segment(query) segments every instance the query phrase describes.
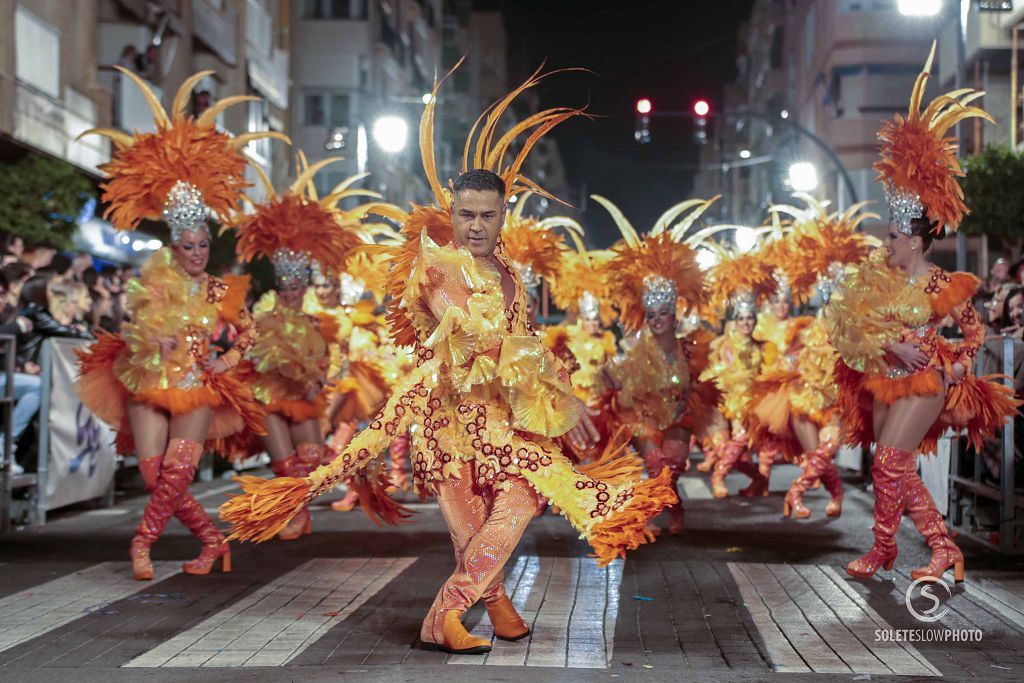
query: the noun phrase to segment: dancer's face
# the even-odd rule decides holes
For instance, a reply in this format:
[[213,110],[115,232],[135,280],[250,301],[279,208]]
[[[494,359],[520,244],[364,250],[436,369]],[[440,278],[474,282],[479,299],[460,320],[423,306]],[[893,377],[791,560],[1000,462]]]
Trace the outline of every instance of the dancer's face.
[[920,238],[907,235],[899,231],[895,224],[890,224],[884,243],[888,256],[888,264],[893,267],[905,268],[911,263],[914,256],[921,248],[922,242]]
[[340,305],[340,295],[339,284],[335,278],[330,278],[318,277],[314,283],[314,289],[320,305],[326,307],[335,307]]
[[736,328],[749,337],[753,333],[756,323],[756,315],[751,312],[741,312],[736,316],[735,321]]
[[769,305],[771,311],[778,319],[783,320],[788,318],[790,313],[790,303],[787,297],[780,296],[776,296],[771,298]]
[[294,278],[283,281],[279,281],[277,285],[277,293],[279,298],[284,305],[290,308],[301,308],[304,295],[307,287],[301,282]]
[[646,309],[646,322],[651,331],[655,336],[659,336],[675,330],[676,320],[674,306],[670,304],[664,304],[664,305],[653,308]]
[[454,239],[457,245],[464,247],[474,256],[485,257],[493,254],[504,222],[505,210],[502,197],[498,192],[491,190],[478,190],[466,189],[457,193],[452,206],[452,216],[454,232]]
[[181,267],[192,277],[196,277],[205,272],[209,260],[210,250],[210,241],[209,236],[205,229],[200,229],[195,231],[187,230],[182,233],[180,239],[172,245],[172,251]]
[[591,335],[598,335],[601,331],[601,321],[599,317],[587,317],[581,319],[584,331]]

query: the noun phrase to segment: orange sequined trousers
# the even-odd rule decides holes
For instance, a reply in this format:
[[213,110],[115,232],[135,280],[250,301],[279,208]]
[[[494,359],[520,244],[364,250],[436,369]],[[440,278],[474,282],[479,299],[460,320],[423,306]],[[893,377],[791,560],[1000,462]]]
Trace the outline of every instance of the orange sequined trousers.
[[504,595],[503,568],[524,532],[537,507],[537,495],[524,479],[512,479],[508,490],[494,489],[492,501],[473,489],[473,465],[466,463],[460,468],[459,478],[449,477],[437,485],[437,500],[451,534],[456,564],[455,570],[440,589],[422,625],[421,638],[424,642],[443,643],[443,624],[445,611],[453,610],[464,613],[482,597],[487,603]]

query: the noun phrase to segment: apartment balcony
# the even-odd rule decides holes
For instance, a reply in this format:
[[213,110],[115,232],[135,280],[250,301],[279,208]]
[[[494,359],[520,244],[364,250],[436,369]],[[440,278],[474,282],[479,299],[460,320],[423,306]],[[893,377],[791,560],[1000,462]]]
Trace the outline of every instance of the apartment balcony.
[[83,94],[69,87],[64,88],[63,98],[57,98],[21,80],[16,80],[14,89],[13,124],[12,137],[21,143],[67,161],[93,174],[100,174],[96,167],[110,160],[110,145],[107,139],[94,136],[76,143],[76,138],[83,132],[98,125],[98,114],[96,104]]

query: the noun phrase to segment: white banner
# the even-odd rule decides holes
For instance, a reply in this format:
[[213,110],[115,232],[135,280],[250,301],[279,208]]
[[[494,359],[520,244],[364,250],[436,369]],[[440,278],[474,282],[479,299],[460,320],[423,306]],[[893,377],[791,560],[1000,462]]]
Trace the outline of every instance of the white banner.
[[77,375],[77,362],[74,349],[84,344],[78,340],[52,339],[45,343],[50,349],[52,365],[49,414],[49,448],[45,508],[51,510],[75,503],[100,497],[106,493],[114,475],[116,464],[113,430],[93,415],[80,401],[74,386]]

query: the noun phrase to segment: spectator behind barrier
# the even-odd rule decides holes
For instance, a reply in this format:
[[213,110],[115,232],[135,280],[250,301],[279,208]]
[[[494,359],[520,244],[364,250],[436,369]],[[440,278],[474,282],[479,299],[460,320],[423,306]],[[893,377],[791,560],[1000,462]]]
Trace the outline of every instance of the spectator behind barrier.
[[[63,337],[89,339],[94,338],[91,333],[60,322],[54,317],[51,308],[52,304],[49,279],[44,275],[35,275],[27,281],[22,289],[19,303],[22,315],[32,321],[33,329],[30,333],[21,335],[18,341],[18,359],[20,364],[27,368],[38,368],[40,349],[44,340],[51,337]],[[58,307],[65,305],[63,298],[68,297],[64,290],[58,290]]]
[[[12,415],[12,434],[11,473],[17,475],[22,473],[23,469],[15,459],[17,443],[39,409],[41,393],[41,384],[39,375],[16,371],[13,376],[12,392],[15,403]],[[0,313],[0,334],[8,334],[17,336],[32,332],[33,326],[30,320],[18,314],[18,309],[7,304],[6,299],[9,289],[7,280],[0,268],[0,294],[5,302]],[[2,390],[6,392],[7,377],[5,371],[2,376]],[[0,449],[0,463],[5,462],[5,454]],[[3,444],[4,435],[0,432],[0,444]]]

